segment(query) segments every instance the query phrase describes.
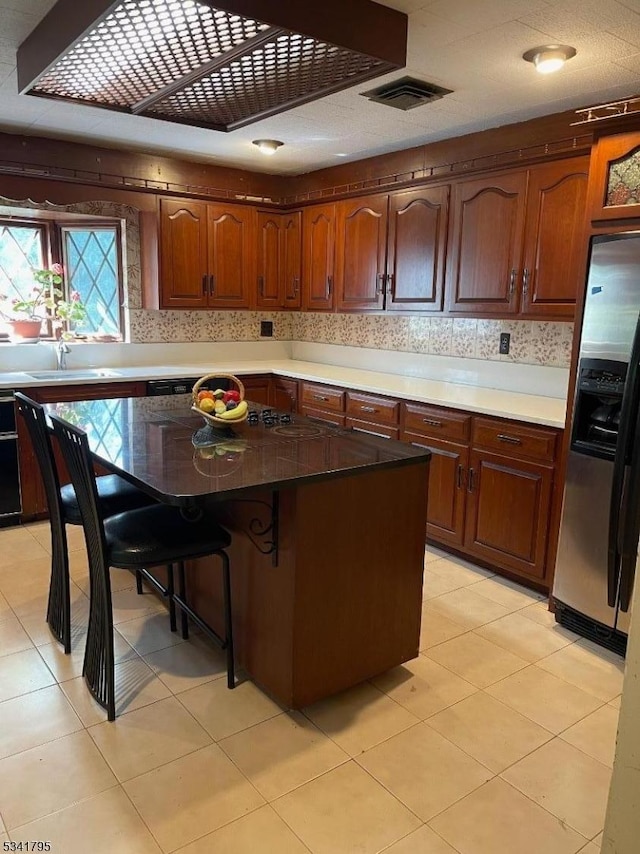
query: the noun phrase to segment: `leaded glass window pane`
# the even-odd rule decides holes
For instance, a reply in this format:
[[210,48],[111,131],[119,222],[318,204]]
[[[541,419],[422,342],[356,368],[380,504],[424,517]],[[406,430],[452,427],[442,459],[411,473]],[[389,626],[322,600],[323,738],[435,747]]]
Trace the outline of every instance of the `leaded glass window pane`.
[[107,227],[64,227],[63,232],[64,260],[66,286],[69,292],[77,291],[87,310],[87,316],[84,321],[76,326],[77,331],[85,333],[98,333],[116,335],[120,332],[118,230],[114,225]]
[[640,151],[636,150],[621,160],[613,162],[610,167],[606,196],[605,206],[612,206],[635,205],[640,204]]
[[32,268],[41,269],[46,266],[44,258],[42,232],[42,228],[36,226],[14,225],[5,222],[0,224],[0,294],[7,295],[8,301],[1,307],[4,312],[10,313],[11,300],[19,298],[26,299],[34,286]]

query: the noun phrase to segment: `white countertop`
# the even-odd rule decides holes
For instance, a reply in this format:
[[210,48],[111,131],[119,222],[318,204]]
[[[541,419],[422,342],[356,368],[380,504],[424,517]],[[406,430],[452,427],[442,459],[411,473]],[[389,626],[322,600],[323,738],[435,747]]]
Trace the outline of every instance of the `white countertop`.
[[[566,402],[562,399],[415,377],[290,359],[274,359],[236,360],[227,362],[216,360],[215,371],[239,375],[273,373],[286,377],[349,387],[368,392],[471,411],[476,413],[512,419],[564,429]],[[211,363],[160,366],[109,366],[109,377],[78,378],[73,379],[62,371],[46,379],[36,379],[26,372],[0,373],[0,389],[24,389],[62,384],[66,385],[188,377],[199,377],[211,372]]]

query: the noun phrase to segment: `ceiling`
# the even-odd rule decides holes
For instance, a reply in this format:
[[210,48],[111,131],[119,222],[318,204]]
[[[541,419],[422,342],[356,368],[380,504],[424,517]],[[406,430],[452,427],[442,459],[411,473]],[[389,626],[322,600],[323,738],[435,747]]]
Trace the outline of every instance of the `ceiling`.
[[[281,174],[296,174],[560,111],[640,95],[640,0],[384,0],[384,4],[409,14],[407,68],[228,133],[219,132],[17,94],[15,51],[56,0],[0,0],[0,130],[81,141],[116,147],[151,152]],[[437,102],[405,112],[368,101],[358,93],[407,73],[455,91]],[[578,55],[556,74],[544,77],[520,57],[527,49],[547,43],[564,43],[576,47]],[[266,158],[250,143],[256,138],[277,138],[286,144],[272,157]]]

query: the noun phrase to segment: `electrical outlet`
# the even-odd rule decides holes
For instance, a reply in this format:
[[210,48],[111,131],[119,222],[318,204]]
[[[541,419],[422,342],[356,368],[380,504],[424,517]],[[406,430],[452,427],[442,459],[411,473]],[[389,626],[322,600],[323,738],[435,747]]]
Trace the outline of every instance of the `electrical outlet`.
[[500,333],[499,346],[499,353],[504,355],[509,354],[510,348],[510,333],[506,333],[502,332],[504,333]]
[[260,337],[273,337],[273,321],[260,321]]

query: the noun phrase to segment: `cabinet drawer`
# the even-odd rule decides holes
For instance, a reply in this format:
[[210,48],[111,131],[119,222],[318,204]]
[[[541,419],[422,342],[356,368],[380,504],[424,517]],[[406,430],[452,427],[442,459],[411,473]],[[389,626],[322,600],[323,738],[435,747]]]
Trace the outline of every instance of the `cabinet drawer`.
[[448,439],[461,442],[469,441],[470,432],[471,416],[457,411],[443,408],[411,403],[404,403],[403,427],[407,430],[439,438]]
[[366,421],[396,426],[398,422],[399,410],[399,402],[390,398],[347,391],[346,396],[346,412],[348,416]]
[[345,392],[341,389],[329,386],[307,383],[302,384],[302,404],[317,409],[330,410],[336,412],[344,412],[344,408]]
[[345,427],[345,416],[339,413],[329,412],[302,405],[301,410],[301,414],[312,419],[318,420],[341,427]]
[[399,438],[399,429],[378,423],[374,423],[354,418],[346,417],[346,427],[358,432],[361,432],[383,437],[397,439]]
[[519,424],[518,425],[496,422],[487,419],[475,418],[473,426],[473,447],[481,447],[496,451],[516,457],[523,457],[531,459],[550,462],[554,460],[556,452],[557,434],[551,431]]

